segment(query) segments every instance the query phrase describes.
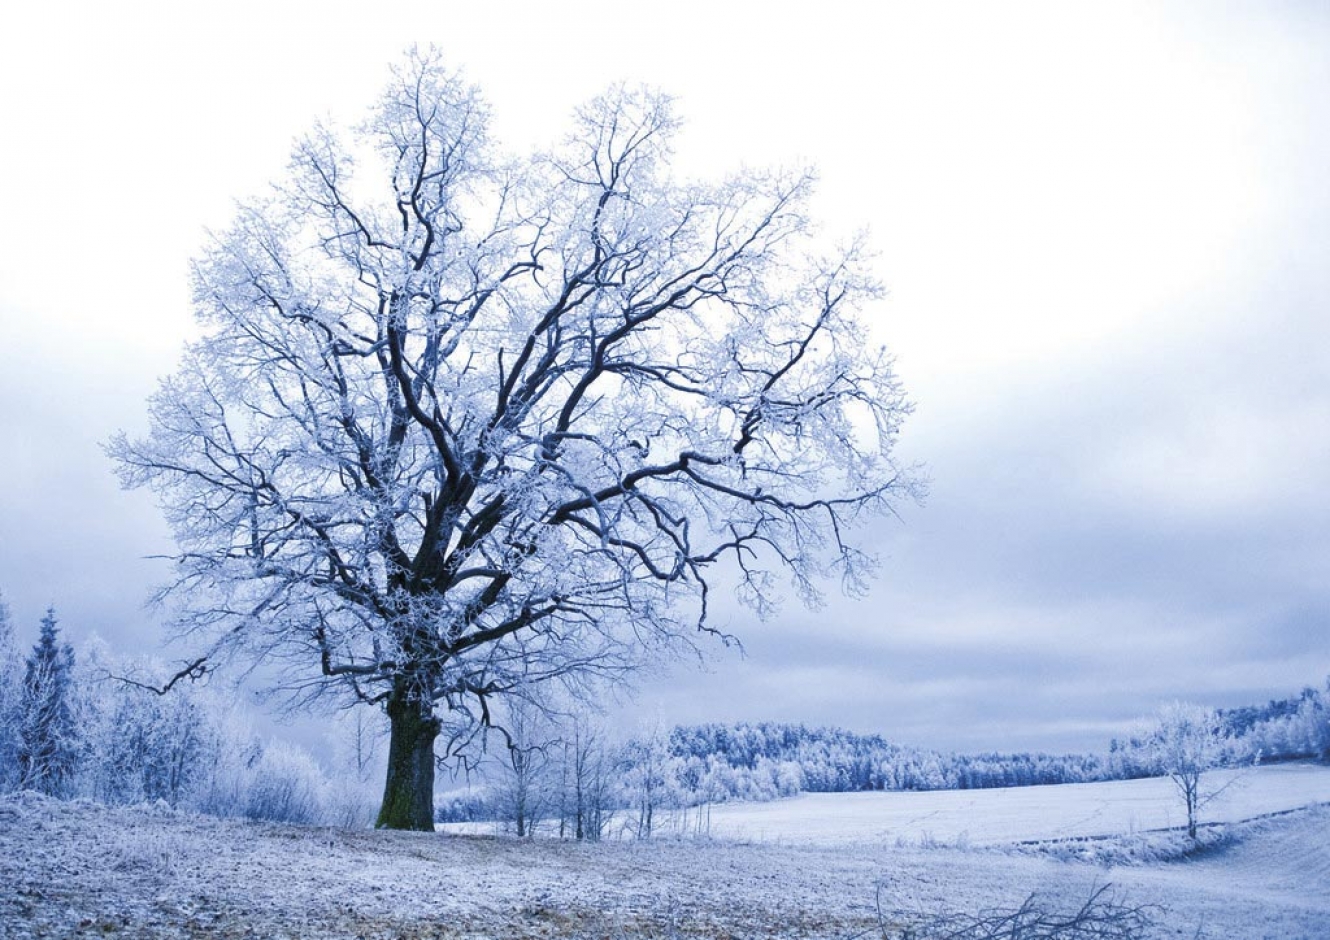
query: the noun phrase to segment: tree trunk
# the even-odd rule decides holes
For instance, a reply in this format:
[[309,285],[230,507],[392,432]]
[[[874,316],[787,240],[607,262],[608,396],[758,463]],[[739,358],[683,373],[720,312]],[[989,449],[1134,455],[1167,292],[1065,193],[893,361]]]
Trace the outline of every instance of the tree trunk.
[[428,704],[419,702],[409,695],[395,695],[389,701],[386,709],[390,722],[390,740],[386,781],[382,805],[375,828],[433,831],[434,757],[434,742],[439,730],[439,724]]

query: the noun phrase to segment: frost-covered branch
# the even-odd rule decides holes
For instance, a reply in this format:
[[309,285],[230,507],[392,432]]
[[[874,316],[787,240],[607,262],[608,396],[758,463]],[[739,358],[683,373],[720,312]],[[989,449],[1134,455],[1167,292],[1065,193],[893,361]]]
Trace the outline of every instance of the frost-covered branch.
[[609,671],[686,646],[709,631],[708,600],[726,568],[740,570],[740,600],[766,613],[785,582],[811,603],[828,574],[857,590],[872,560],[852,544],[854,525],[918,494],[918,482],[892,458],[896,433],[909,408],[885,354],[869,345],[858,312],[881,295],[860,246],[823,258],[808,232],[809,172],[745,172],[715,183],[678,183],[668,170],[676,121],[665,96],[619,87],[581,109],[565,145],[524,160],[500,159],[487,133],[488,112],[478,93],[427,52],[413,53],[358,131],[320,127],[296,146],[290,175],[266,199],[249,203],[195,266],[195,308],[206,332],[152,400],[149,436],[111,442],[125,484],[156,489],[180,545],[174,598],[182,632],[205,635],[232,651],[285,659],[294,687],[338,689],[412,718],[421,741],[438,732],[439,715],[490,688],[515,688],[537,676],[563,681],[603,660]]

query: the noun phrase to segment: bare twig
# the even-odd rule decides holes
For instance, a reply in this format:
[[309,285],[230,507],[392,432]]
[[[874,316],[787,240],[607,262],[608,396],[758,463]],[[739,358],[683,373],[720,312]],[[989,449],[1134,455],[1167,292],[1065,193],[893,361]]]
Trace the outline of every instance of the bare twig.
[[1094,888],[1085,902],[1069,914],[1051,910],[1043,897],[1033,892],[1015,909],[994,908],[975,913],[937,912],[930,913],[886,909],[883,903],[886,885],[879,883],[876,900],[878,926],[883,940],[1139,940],[1152,925],[1149,908],[1125,904],[1108,884]]
[[157,695],[164,696],[179,682],[183,679],[188,679],[192,682],[203,678],[210,672],[210,668],[207,664],[208,657],[204,656],[187,663],[184,667],[171,676],[162,686],[154,685],[124,676],[115,675],[108,672],[107,677],[132,686],[152,692]]

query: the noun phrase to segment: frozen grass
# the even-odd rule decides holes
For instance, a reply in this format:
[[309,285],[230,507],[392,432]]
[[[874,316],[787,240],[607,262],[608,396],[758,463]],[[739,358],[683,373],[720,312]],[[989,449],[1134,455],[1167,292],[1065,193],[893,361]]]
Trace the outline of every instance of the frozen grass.
[[1114,904],[1150,910],[1157,926],[1146,937],[1324,939],[1330,918],[1330,811],[1315,808],[1232,827],[1229,836],[1206,851],[1167,862],[1143,858],[1124,868],[1102,853],[1091,864],[1055,847],[971,849],[899,847],[892,841],[830,844],[679,840],[582,844],[555,841],[344,830],[216,819],[149,807],[111,809],[84,802],[62,803],[27,794],[0,799],[0,938],[95,936],[147,938],[337,938],[375,940],[470,938],[693,938],[882,937],[879,909],[892,914],[891,928],[924,924],[977,924],[1016,912],[1033,893],[1039,900],[1035,913],[1075,912],[1097,888],[1112,883]]

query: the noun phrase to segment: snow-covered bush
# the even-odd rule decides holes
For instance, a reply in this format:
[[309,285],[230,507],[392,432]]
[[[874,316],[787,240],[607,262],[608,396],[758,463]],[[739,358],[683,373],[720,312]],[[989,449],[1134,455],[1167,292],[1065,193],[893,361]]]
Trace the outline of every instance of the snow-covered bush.
[[382,746],[387,728],[383,716],[372,713],[365,709],[339,713],[327,737],[332,756],[330,778],[324,789],[325,823],[348,828],[364,828],[373,824],[379,808],[387,749]]
[[153,679],[167,670],[161,663],[144,659],[134,660],[116,655],[96,634],[82,645],[76,672],[75,708],[79,733],[79,761],[74,790],[77,794],[112,804],[163,801],[173,807],[189,805],[196,801],[201,780],[215,761],[216,724],[224,709],[217,694],[182,684],[164,695],[154,692]]
[[248,718],[238,706],[217,696],[209,699],[210,720],[205,730],[203,767],[195,781],[188,808],[211,815],[224,816],[242,816],[247,804],[248,785],[254,767],[262,755],[262,747],[255,736]]
[[1294,719],[1294,736],[1299,745],[1310,755],[1322,760],[1330,760],[1330,679],[1325,690],[1309,690],[1304,695]]
[[496,768],[491,794],[494,819],[508,825],[518,838],[533,836],[536,828],[548,815],[555,800],[555,771],[561,731],[553,716],[541,703],[517,699],[509,704],[493,762]]
[[[340,765],[335,788],[308,753],[288,743],[262,744],[254,733],[249,717],[232,690],[178,684],[165,694],[154,691],[167,668],[158,662],[118,657],[95,636],[87,644],[78,675],[76,708],[80,733],[80,757],[75,792],[109,804],[130,804],[154,801],[219,816],[243,816],[278,821],[364,825],[365,806],[374,800],[360,789],[366,774],[374,773],[370,726],[365,725],[361,740],[334,752]],[[357,771],[346,750],[359,754],[361,767]]]
[[191,797],[194,783],[202,771],[206,761],[207,717],[193,697],[184,694],[162,697],[124,684],[109,686],[95,710],[86,710],[84,780],[84,791],[108,804],[163,800],[174,807]]
[[314,823],[324,819],[323,776],[318,766],[306,752],[284,742],[274,741],[266,746],[253,766],[253,773],[246,792],[244,816],[275,822]]

